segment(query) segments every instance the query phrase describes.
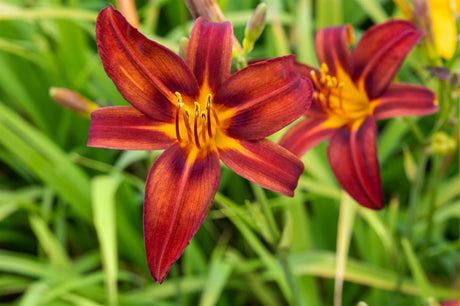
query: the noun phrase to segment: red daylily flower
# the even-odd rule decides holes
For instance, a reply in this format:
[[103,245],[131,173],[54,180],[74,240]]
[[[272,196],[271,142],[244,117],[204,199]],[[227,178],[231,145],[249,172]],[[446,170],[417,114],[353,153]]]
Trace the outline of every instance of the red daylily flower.
[[304,119],[290,129],[281,139],[280,144],[299,156],[323,140],[330,138],[327,152],[332,171],[343,188],[361,205],[373,209],[381,209],[383,205],[383,197],[377,153],[376,140],[377,134],[376,121],[397,116],[430,114],[438,110],[435,93],[423,87],[409,84],[391,83],[404,59],[423,34],[407,21],[394,20],[374,26],[365,32],[354,50],[350,52],[348,44],[353,42],[352,29],[350,25],[320,29],[315,40],[317,56],[321,65],[320,71],[302,64],[297,64],[297,69],[304,77],[312,80],[315,87],[313,102]]
[[230,75],[233,33],[231,23],[212,23],[201,18],[197,19],[191,33],[185,62],[170,50],[146,38],[130,25],[118,11],[109,7],[102,10],[97,18],[96,31],[98,49],[105,71],[113,81],[122,95],[133,107],[104,107],[93,112],[90,126],[88,146],[132,150],[150,150],[165,149],[151,168],[147,179],[144,206],[144,235],[148,264],[153,277],[159,284],[163,281],[172,263],[177,260],[200,226],[212,203],[219,184],[220,160],[238,174],[266,188],[291,197],[304,166],[292,153],[265,138],[288,124],[303,114],[310,105],[313,92],[310,82],[303,79],[295,69],[293,56],[280,57],[253,65]]

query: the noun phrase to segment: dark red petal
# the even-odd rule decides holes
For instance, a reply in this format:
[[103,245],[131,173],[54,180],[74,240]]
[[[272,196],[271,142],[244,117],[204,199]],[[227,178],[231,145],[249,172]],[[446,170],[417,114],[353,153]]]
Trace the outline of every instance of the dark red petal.
[[221,84],[229,77],[231,69],[233,29],[230,22],[218,23],[209,22],[202,18],[198,18],[195,23],[190,36],[187,53],[187,63],[193,72],[197,80],[199,85],[202,90],[210,90],[210,93],[215,93]]
[[278,145],[268,140],[265,139],[257,141],[253,141],[235,140],[234,145],[223,147],[219,147],[219,154],[221,159],[228,167],[241,176],[263,187],[288,196],[293,196],[298,180],[304,169],[302,162],[295,157],[292,153]]
[[299,157],[306,153],[310,149],[317,145],[317,144],[330,137],[337,128],[329,127],[325,124],[327,118],[321,118],[311,117],[307,115],[305,119],[297,123],[289,129],[280,140],[279,144],[287,149]]
[[334,76],[338,76],[338,71],[342,70],[345,74],[349,74],[349,59],[350,53],[348,44],[353,43],[353,30],[350,24],[347,25],[325,28],[320,29],[317,33],[315,39],[315,43],[317,55],[320,64],[325,63],[328,65],[329,73]]
[[[114,149],[131,150],[148,150],[165,149],[176,141],[175,137],[173,124],[164,123],[154,120],[132,107],[106,107],[97,109],[91,113],[91,121],[89,131],[88,146],[93,147],[101,147]],[[171,129],[172,133],[168,134],[168,129]]]
[[424,87],[410,84],[396,83],[390,85],[387,91],[381,96],[370,103],[374,104],[375,102],[374,116],[376,120],[380,120],[400,116],[416,116],[432,114],[438,110],[438,107],[436,95],[430,90]]
[[183,95],[195,98],[199,92],[198,86],[192,73],[185,63],[178,56],[168,49],[148,39],[131,26],[122,15],[111,7],[102,10],[98,16],[96,26],[96,34],[98,50],[106,73],[111,78],[122,95],[129,103],[153,119],[161,121],[172,122],[174,118],[176,101],[175,91],[179,92]]
[[365,88],[370,99],[378,98],[385,91],[396,74],[404,59],[422,36],[422,32],[417,30],[410,21],[398,20],[393,20],[372,27],[364,33],[360,41],[352,53],[350,59],[350,73],[355,82],[359,82],[364,81]]
[[347,126],[341,128],[331,137],[328,148],[328,157],[332,170],[341,186],[362,206],[373,209],[381,209],[383,206],[383,198],[377,154],[376,137],[377,130],[375,122],[372,117],[368,117],[358,129],[352,130]]
[[227,135],[239,139],[253,140],[267,137],[293,121],[303,114],[311,104],[313,90],[310,80],[302,79],[294,67],[294,56],[286,56],[250,65],[231,76],[219,89],[214,100],[214,106],[218,108],[221,127]]
[[180,256],[198,229],[211,206],[219,184],[220,165],[217,153],[213,152],[206,153],[200,152],[194,148],[181,148],[174,144],[162,154],[154,164],[147,178],[144,207],[144,237],[148,263],[150,271],[156,282],[161,283],[166,276],[171,266]]

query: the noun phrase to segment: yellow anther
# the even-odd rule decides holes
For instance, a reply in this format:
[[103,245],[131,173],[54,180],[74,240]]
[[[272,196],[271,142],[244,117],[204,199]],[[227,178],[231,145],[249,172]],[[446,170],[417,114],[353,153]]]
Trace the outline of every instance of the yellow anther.
[[195,116],[198,116],[200,112],[200,105],[199,103],[195,101],[194,103],[195,107]]
[[333,81],[331,76],[330,75],[326,75],[326,87],[330,89],[331,89],[335,86],[333,86]]
[[180,107],[181,106],[183,105],[183,100],[181,94],[179,92],[175,92],[176,98],[177,96],[177,101]]
[[208,94],[206,100],[207,98],[207,107],[211,107],[212,94]]

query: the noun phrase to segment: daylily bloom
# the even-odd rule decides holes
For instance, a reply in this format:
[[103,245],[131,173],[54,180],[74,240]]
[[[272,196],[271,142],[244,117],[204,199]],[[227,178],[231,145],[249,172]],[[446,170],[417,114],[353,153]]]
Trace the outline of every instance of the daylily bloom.
[[433,57],[433,53],[445,59],[450,59],[454,54],[457,42],[457,32],[456,17],[460,12],[460,0],[414,0],[412,8],[407,0],[394,0],[395,3],[409,20],[413,21],[416,26],[424,32],[425,47],[430,57]]
[[143,216],[145,247],[150,271],[155,281],[162,283],[172,263],[177,260],[199,227],[210,208],[219,184],[220,160],[238,174],[266,188],[292,197],[299,177],[303,171],[303,165],[292,153],[265,138],[301,116],[310,106],[313,90],[310,82],[303,79],[295,69],[293,56],[280,57],[253,65],[231,75],[232,40],[233,34],[231,22],[213,23],[201,18],[197,19],[191,32],[185,61],[168,49],[148,39],[131,26],[118,11],[109,7],[102,10],[97,18],[96,31],[98,50],[105,70],[123,96],[133,107],[104,107],[93,112],[89,133],[88,146],[130,150],[149,150],[166,149],[155,162],[147,177]]
[[330,165],[335,176],[344,189],[359,203],[367,208],[378,209],[383,208],[383,197],[377,153],[376,140],[377,134],[376,121],[401,115],[425,115],[437,111],[437,101],[433,92],[421,86],[398,83],[391,83],[405,57],[420,38],[421,34],[410,22],[395,20],[374,26],[365,32],[354,50],[350,53],[348,44],[353,42],[352,28],[348,25],[321,29],[317,33],[315,41],[317,55],[321,66],[320,71],[302,64],[297,64],[297,69],[304,77],[312,80],[315,87],[313,102],[304,119],[291,128],[281,139],[280,144],[299,156],[323,140],[330,138],[327,152]]
[[440,56],[446,59],[450,59],[454,54],[457,42],[457,29],[455,11],[454,9],[455,3],[449,0],[429,0],[429,5],[430,9],[433,33],[435,45]]

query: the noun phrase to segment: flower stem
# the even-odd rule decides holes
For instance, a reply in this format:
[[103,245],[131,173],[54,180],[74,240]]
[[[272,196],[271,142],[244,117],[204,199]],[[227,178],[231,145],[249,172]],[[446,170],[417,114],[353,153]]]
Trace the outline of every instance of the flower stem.
[[441,156],[433,155],[431,159],[432,161],[432,167],[430,171],[430,194],[431,194],[429,203],[428,222],[427,226],[425,243],[425,247],[428,248],[431,243],[433,227],[433,223],[434,215],[436,209],[436,205],[437,195],[438,187],[437,189],[439,178],[439,172],[441,161]]
[[290,301],[290,305],[297,306],[301,304],[300,301],[300,294],[297,286],[295,282],[294,275],[292,270],[288,259],[289,249],[285,248],[279,248],[278,251],[278,257],[287,280],[288,284],[291,289],[292,295],[292,300]]
[[275,220],[273,213],[266,197],[263,189],[259,186],[253,183],[251,183],[251,187],[254,193],[255,197],[260,204],[268,225],[270,232],[272,240],[271,241],[275,242],[279,241],[280,237],[280,232]]
[[429,152],[423,148],[420,155],[418,164],[417,171],[416,179],[413,185],[410,193],[409,204],[409,210],[407,230],[407,238],[410,242],[412,240],[413,228],[414,227],[417,215],[417,205],[419,201],[424,181],[425,173],[426,166]]
[[421,144],[426,144],[426,141],[424,137],[422,132],[419,127],[414,121],[412,118],[408,117],[403,117],[404,122],[408,125],[414,135]]

